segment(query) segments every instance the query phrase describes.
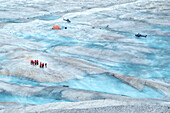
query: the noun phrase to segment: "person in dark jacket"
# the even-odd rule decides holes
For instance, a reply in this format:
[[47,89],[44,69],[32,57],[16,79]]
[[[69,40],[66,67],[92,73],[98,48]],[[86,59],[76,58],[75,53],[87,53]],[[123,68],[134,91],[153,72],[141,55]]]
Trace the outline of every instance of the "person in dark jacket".
[[34,65],[36,65],[36,60],[34,60]]
[[47,68],[47,63],[45,63],[45,67]]

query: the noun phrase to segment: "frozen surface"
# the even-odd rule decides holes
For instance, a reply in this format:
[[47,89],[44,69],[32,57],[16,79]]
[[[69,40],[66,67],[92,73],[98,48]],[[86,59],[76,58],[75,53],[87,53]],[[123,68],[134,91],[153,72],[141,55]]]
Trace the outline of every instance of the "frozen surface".
[[4,102],[18,102],[23,103],[36,105],[40,105],[50,103],[61,102],[65,102],[62,100],[48,99],[44,97],[45,98],[41,97],[25,97],[12,95],[4,94],[0,94],[0,98],[2,98],[0,100]]
[[[42,82],[38,82],[22,78],[14,77],[12,77],[0,76],[0,80],[3,81],[13,84],[27,86],[37,86],[41,87],[46,86],[68,86],[71,88],[88,90],[93,91],[104,92],[102,93],[117,94],[124,95],[132,97],[136,97],[159,98],[163,98],[164,96],[164,94],[160,92],[155,90],[150,87],[145,86],[143,90],[144,91],[140,91],[124,83],[123,83],[118,79],[112,77],[112,76],[105,74],[101,74],[95,75],[87,75],[81,79],[73,79],[65,82],[57,83]],[[11,100],[11,98],[4,98],[7,99]],[[11,97],[11,95],[10,95],[6,97]],[[17,97],[18,101],[19,100],[18,98],[20,97]],[[152,95],[153,94],[155,95]],[[21,100],[22,102],[22,99]]]
[[[161,98],[165,96],[162,93],[145,85],[143,91],[139,91],[113,77],[105,73],[110,72],[114,72],[141,79],[151,79],[168,84],[170,84],[170,4],[170,0],[118,0],[105,0],[107,1],[95,0],[92,1],[88,0],[77,1],[73,0],[66,1],[62,0],[57,1],[53,0],[7,0],[0,0],[0,80],[12,84],[32,86],[51,85],[67,85],[72,88],[82,89],[123,95],[134,97]],[[47,100],[37,101],[35,97],[26,98],[19,97],[15,95],[10,95],[8,100],[8,96],[5,98],[0,98],[0,101],[8,101],[28,103],[41,104],[53,102],[53,100]],[[30,66],[30,59],[37,59],[48,64],[48,68],[41,69],[37,66]],[[138,32],[148,36],[145,38],[137,38],[133,35]],[[57,31],[51,29],[54,24],[60,25],[62,29]],[[69,18],[71,23],[64,22],[62,18]],[[67,30],[63,28],[67,26]]]

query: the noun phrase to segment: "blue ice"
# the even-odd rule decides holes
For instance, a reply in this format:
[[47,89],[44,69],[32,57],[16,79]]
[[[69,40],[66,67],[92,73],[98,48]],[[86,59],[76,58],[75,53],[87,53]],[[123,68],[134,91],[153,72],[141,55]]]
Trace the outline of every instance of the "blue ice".
[[60,102],[64,102],[64,100],[48,99],[50,98],[40,97],[24,97],[16,95],[12,95],[3,93],[4,94],[0,93],[0,101],[9,102],[15,102],[24,103],[36,105],[40,105],[50,103]]
[[[126,84],[115,78],[110,75],[104,73],[102,74],[87,75],[82,79],[75,79],[60,83],[57,84],[62,85],[68,85],[70,88],[81,89],[95,91],[106,93],[115,94],[124,95],[132,97],[139,97],[156,98],[160,98],[164,97],[164,94],[152,88],[145,86],[143,90],[144,91],[140,91]],[[47,82],[46,84],[48,84]]]
[[[11,83],[12,84],[24,85],[37,86],[42,87],[42,85],[53,86],[60,86],[67,85],[71,88],[87,90],[96,91],[105,93],[116,94],[124,95],[132,97],[139,97],[156,98],[160,98],[164,97],[164,94],[152,88],[145,86],[142,92],[122,82],[118,79],[106,73],[102,73],[104,74],[93,74],[84,76],[84,78],[82,79],[74,79],[64,82],[58,83],[40,82],[35,81],[26,79],[26,78],[17,77],[11,76],[9,77],[1,75],[0,78],[0,80]],[[153,94],[155,95],[152,95]]]

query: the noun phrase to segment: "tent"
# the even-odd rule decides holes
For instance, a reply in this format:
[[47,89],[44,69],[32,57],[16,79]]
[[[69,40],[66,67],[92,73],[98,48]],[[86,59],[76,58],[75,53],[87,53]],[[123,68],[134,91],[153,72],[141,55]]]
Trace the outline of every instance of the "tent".
[[54,25],[52,28],[52,29],[57,30],[61,29],[59,25]]

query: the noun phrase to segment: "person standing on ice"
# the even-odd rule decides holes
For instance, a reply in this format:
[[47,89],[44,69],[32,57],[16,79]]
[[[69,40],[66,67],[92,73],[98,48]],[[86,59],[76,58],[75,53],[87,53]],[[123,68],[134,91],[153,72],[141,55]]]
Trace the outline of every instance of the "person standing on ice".
[[47,63],[45,63],[45,67],[47,68]]
[[39,63],[37,59],[36,61],[36,65],[40,64]]
[[34,61],[32,59],[31,61],[31,65],[34,65]]
[[34,62],[34,65],[36,65],[36,59]]
[[44,68],[44,63],[42,63],[42,68]]

